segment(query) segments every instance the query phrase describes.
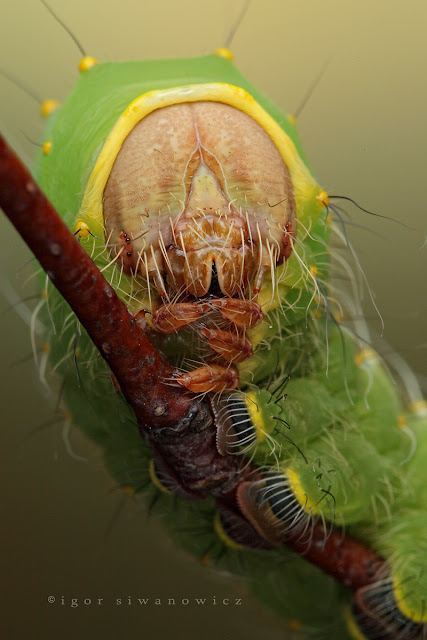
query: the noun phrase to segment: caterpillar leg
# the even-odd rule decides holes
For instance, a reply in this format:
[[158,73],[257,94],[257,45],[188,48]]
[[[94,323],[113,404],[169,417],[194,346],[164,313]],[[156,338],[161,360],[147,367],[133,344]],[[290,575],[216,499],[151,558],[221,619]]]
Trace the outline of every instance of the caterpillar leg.
[[253,349],[250,340],[243,334],[240,335],[231,331],[227,331],[203,327],[200,332],[208,341],[211,348],[229,362],[241,362],[253,356]]
[[231,322],[237,327],[246,329],[254,327],[257,324],[262,320],[264,316],[259,305],[255,302],[250,300],[244,300],[232,298],[221,298],[212,301],[208,304],[214,309],[218,309],[223,318]]
[[[173,335],[183,328],[194,323],[210,313],[215,317],[207,319],[207,323],[199,324],[197,328],[199,333],[208,343],[210,348],[228,362],[239,363],[253,356],[253,348],[251,342],[245,335],[246,328],[252,327],[262,320],[263,314],[258,304],[252,301],[229,298],[225,299],[216,299],[203,302],[195,301],[169,304],[160,306],[153,315],[152,323],[155,329],[166,335]],[[218,327],[215,316],[220,315],[225,320],[232,324],[229,330]]]
[[259,305],[255,301],[230,298],[221,298],[203,302],[198,301],[190,302],[186,302],[164,305],[158,308],[153,315],[153,325],[159,331],[166,334],[171,334],[201,318],[209,312],[218,310],[223,319],[227,320],[237,327],[244,329],[252,328],[262,320],[264,316]]
[[237,371],[232,367],[227,368],[214,364],[200,367],[190,372],[175,376],[174,379],[190,391],[194,393],[222,392],[226,390],[231,390],[237,387],[239,380]]
[[175,333],[181,328],[198,320],[210,310],[209,305],[198,302],[190,302],[186,303],[179,303],[161,306],[153,315],[153,326],[159,331],[165,334],[171,334]]

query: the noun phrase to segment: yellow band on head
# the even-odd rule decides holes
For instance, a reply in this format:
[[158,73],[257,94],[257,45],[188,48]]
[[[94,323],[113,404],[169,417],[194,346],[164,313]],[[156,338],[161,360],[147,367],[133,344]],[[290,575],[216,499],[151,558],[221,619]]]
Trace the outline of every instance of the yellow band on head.
[[131,103],[119,118],[109,135],[99,155],[87,185],[79,214],[80,218],[88,223],[95,235],[103,237],[103,215],[102,200],[104,189],[116,158],[125,139],[137,124],[150,113],[158,109],[177,104],[205,101],[219,102],[236,108],[245,113],[258,123],[271,138],[288,168],[295,191],[297,210],[303,211],[305,202],[309,199],[315,198],[319,188],[309,170],[300,157],[292,140],[277,123],[244,89],[224,83],[212,83],[177,87],[171,89],[151,91],[139,97]]

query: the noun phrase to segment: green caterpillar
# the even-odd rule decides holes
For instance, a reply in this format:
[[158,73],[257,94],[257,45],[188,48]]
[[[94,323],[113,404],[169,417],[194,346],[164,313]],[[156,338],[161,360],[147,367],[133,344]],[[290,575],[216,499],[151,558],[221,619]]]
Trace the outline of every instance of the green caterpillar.
[[[290,262],[284,267],[286,280],[279,285],[285,292],[279,289],[278,299],[274,298],[274,291],[270,291],[267,284],[260,292],[269,301],[273,300],[271,306],[276,306],[263,322],[261,327],[254,327],[252,341],[255,346],[255,357],[247,360],[239,366],[241,388],[246,384],[257,384],[255,388],[251,388],[249,393],[254,395],[255,401],[267,414],[267,418],[280,417],[285,412],[285,420],[291,424],[298,418],[298,424],[301,424],[301,414],[296,410],[292,419],[286,415],[287,410],[292,411],[292,403],[286,401],[278,410],[279,415],[275,415],[276,408],[268,407],[269,393],[267,389],[262,390],[262,385],[267,386],[266,379],[276,370],[278,361],[282,362],[274,386],[281,381],[280,374],[285,368],[282,357],[284,349],[287,353],[287,366],[291,366],[293,376],[289,384],[288,396],[298,397],[298,381],[302,388],[300,391],[305,409],[310,398],[323,396],[325,402],[331,407],[314,427],[318,431],[313,433],[313,424],[304,411],[307,433],[292,430],[292,438],[304,454],[312,460],[316,458],[318,436],[330,426],[333,416],[338,413],[347,411],[354,419],[364,417],[366,397],[354,407],[348,399],[349,390],[338,384],[343,365],[342,337],[335,331],[329,335],[329,356],[327,365],[325,357],[325,329],[320,318],[321,330],[315,328],[314,308],[309,318],[310,331],[306,331],[308,343],[303,340],[292,345],[294,354],[290,353],[282,334],[288,329],[290,337],[306,324],[306,309],[315,291],[315,281],[319,274],[326,279],[328,266],[324,254],[325,241],[322,242],[320,250],[316,252],[316,244],[310,247],[310,239],[306,238],[304,265],[292,267]],[[67,404],[73,407],[73,422],[81,425],[93,439],[101,444],[104,449],[107,465],[120,484],[132,485],[136,489],[142,488],[151,478],[147,475],[148,455],[130,424],[128,434],[120,433],[120,437],[115,431],[118,413],[123,411],[116,396],[111,401],[111,406],[106,406],[105,396],[106,390],[110,388],[110,381],[108,373],[103,366],[94,359],[93,350],[83,334],[79,340],[78,357],[84,364],[85,360],[91,370],[89,380],[96,377],[97,388],[89,387],[92,407],[92,411],[109,414],[110,419],[97,424],[92,415],[89,419],[88,406],[82,406],[77,397],[78,389],[72,385],[66,385],[65,394]],[[57,121],[52,114],[52,122],[46,136],[52,146],[46,145],[44,151],[49,151],[39,164],[38,174],[40,182],[65,217],[69,215],[68,221],[71,228],[76,229],[76,203],[67,197],[68,189],[72,190],[73,184],[68,179],[66,165],[56,153],[67,153],[67,149],[60,136],[57,140],[53,134],[58,126],[67,141],[72,139],[63,128],[64,120],[61,125],[61,118],[65,118],[65,125],[70,127],[69,132],[75,131],[75,121],[78,121],[78,114],[75,110],[71,98],[69,108],[76,120],[68,119],[65,104],[57,116]],[[378,459],[376,451],[372,451],[372,444],[385,458],[385,469],[395,481],[394,471],[399,463],[404,463],[409,453],[404,447],[400,449],[401,441],[399,431],[394,431],[394,440],[385,442],[378,435],[388,428],[384,420],[372,418],[367,417],[361,435],[357,429],[357,440],[352,440],[352,434],[345,438],[338,449],[345,459],[350,459],[354,451],[356,443],[361,446],[362,441],[366,443],[366,448],[360,454],[360,458],[354,457],[354,471],[357,471],[357,461],[364,459],[367,451],[372,453],[371,471]],[[396,547],[399,553],[404,545],[397,535],[395,541],[387,523],[383,535],[368,530],[372,522],[386,522],[386,516],[381,513],[374,518],[373,514],[366,516],[366,487],[355,487],[355,492],[348,501],[345,511],[334,513],[333,519],[338,518],[338,522],[354,525],[361,522],[366,531],[364,535],[370,542],[378,535],[377,546],[392,556]],[[296,582],[298,575],[303,587],[303,594],[295,595],[294,610],[290,604],[287,616],[290,621],[297,619],[302,621],[302,625],[313,624],[316,618],[312,610],[309,620],[304,620],[304,599],[313,602],[318,595],[319,589],[323,589],[326,579],[318,575],[319,584],[315,582],[313,576],[316,572],[307,568],[303,562],[288,559],[285,551],[281,550],[277,555],[277,563],[283,562],[296,563],[293,572]],[[65,376],[69,374],[69,358],[64,360],[64,343],[71,354],[74,331],[73,321],[71,317],[65,321],[59,334],[62,344],[49,341],[50,347],[49,358]],[[417,480],[420,476],[414,465],[422,465],[414,458],[410,467],[416,471],[409,471],[408,487],[415,483],[412,498],[402,498],[404,506],[407,502],[408,516],[404,521],[410,540],[413,526],[418,532],[420,525],[416,518],[422,503],[420,489],[417,485]],[[402,408],[389,382],[384,379],[385,375],[383,367],[378,365],[374,382],[380,387],[385,399],[381,399],[381,394],[370,392],[380,403],[379,413],[390,399],[395,406],[390,407],[392,421],[402,412]],[[221,74],[227,69],[231,73],[232,66],[222,58],[212,57],[193,62],[202,65],[204,77],[209,80],[209,64],[213,67],[212,76],[218,77],[219,69]],[[213,522],[214,505],[200,509],[192,505],[180,506],[173,517],[177,519],[180,508],[186,514],[182,516],[184,520],[188,519],[188,512],[200,523],[205,516],[207,523]],[[358,397],[362,396],[361,390],[366,390],[366,382],[353,366],[349,366],[346,375],[346,382],[350,389],[350,397],[353,392]],[[141,477],[133,480],[129,484],[125,461],[129,451],[133,452],[144,468],[143,459],[147,460],[147,465],[141,472]],[[125,296],[135,297],[127,278],[111,265],[104,272],[117,284],[119,280]],[[318,362],[303,363],[299,362],[298,351],[307,350],[309,343],[320,345]],[[322,216],[322,205],[318,207],[321,190],[317,189],[314,181],[312,194],[308,199],[309,205],[304,211],[314,210],[318,216]],[[97,238],[89,235],[81,240],[88,244],[89,250],[99,251],[97,243],[102,237],[99,227],[94,229],[88,220],[89,231]],[[285,585],[278,589],[279,575],[271,570],[271,584],[275,586],[270,591],[268,596],[264,595],[264,599],[273,599],[272,592],[278,600],[286,593]],[[329,478],[325,487],[320,487],[315,481],[310,489],[310,477],[306,477],[304,489],[307,494],[313,493],[313,504],[319,502],[315,492],[329,487]],[[238,551],[248,564],[247,572],[255,576],[257,569],[252,553]],[[55,319],[61,304],[55,300],[55,295],[50,289],[49,294],[50,311]],[[100,145],[86,147],[75,142],[76,147],[84,150],[82,161],[86,158],[96,159],[93,149]],[[261,465],[264,458],[271,455],[271,448],[260,446],[254,449]],[[82,76],[81,84],[89,81],[90,74],[99,73],[107,73],[107,68],[95,67]],[[85,183],[84,170],[80,171],[74,160],[69,164],[76,169],[74,179],[80,184]],[[201,546],[200,542],[180,540],[181,544],[198,554]],[[323,517],[331,519],[332,508],[329,500],[324,500]],[[344,595],[340,592],[336,596],[336,605],[333,616],[335,622]],[[120,108],[126,104],[126,94],[121,92],[120,100],[125,101],[117,107],[117,112],[111,115],[111,122],[116,120]],[[347,336],[347,358],[352,362],[351,355],[355,348],[352,340]],[[300,474],[305,470],[298,453],[292,461],[295,466],[301,465]],[[320,449],[323,460],[331,450],[326,440],[324,447]],[[100,266],[104,267],[111,261],[105,254],[99,257]],[[160,77],[159,68],[170,63],[163,63],[157,68],[149,63],[156,78]],[[323,210],[323,218],[315,232],[320,236],[323,231],[325,214]],[[319,618],[323,624],[327,624],[324,608],[320,606],[321,612]],[[227,547],[227,566],[233,566],[234,560],[228,556],[233,555]],[[306,586],[309,580],[313,580],[313,593],[311,597]],[[80,221],[84,218],[80,215],[77,219],[77,232],[83,235]],[[61,180],[65,173],[66,180],[55,182],[55,168],[60,168],[58,179]],[[280,437],[275,433],[274,439],[280,446],[289,447],[286,442],[280,443]],[[260,560],[259,572],[264,576],[265,562]],[[283,299],[288,307],[283,311],[279,304]],[[326,365],[329,369],[329,378],[325,378],[324,373]],[[341,436],[337,428],[333,435],[338,440]],[[169,66],[170,72],[176,79],[174,66]],[[367,485],[371,486],[375,479],[374,472]],[[235,81],[249,88],[240,77]],[[301,286],[291,290],[289,288],[301,281]],[[322,299],[317,290],[319,298],[314,304],[322,304]],[[416,602],[415,606],[417,613],[415,617],[419,617],[419,606]],[[287,125],[289,134],[294,133],[291,125]],[[103,88],[105,90],[105,76],[101,76]],[[148,306],[144,297],[144,303],[138,302],[142,307]],[[166,495],[162,497],[163,503],[170,499]],[[89,170],[86,164],[85,177],[89,175]],[[151,479],[156,481],[156,477],[152,470]],[[217,546],[221,544],[221,536],[218,536]],[[411,413],[410,421],[416,420]],[[173,62],[178,67],[180,61]],[[274,563],[273,558],[269,558],[269,562]],[[346,632],[341,629],[337,634]],[[305,379],[311,373],[310,380]],[[309,258],[314,253],[313,261]],[[216,530],[221,531],[219,524]],[[57,199],[58,192],[62,196]],[[416,503],[420,495],[420,503]],[[363,535],[362,527],[359,535]],[[137,312],[139,307],[132,309]],[[415,480],[410,477],[412,472]],[[305,578],[307,571],[310,576]],[[87,98],[93,98],[88,93]],[[347,446],[347,451],[341,451]],[[324,202],[320,198],[320,205]],[[414,430],[418,430],[418,423]],[[263,103],[262,97],[259,102]],[[106,129],[110,126],[105,124]],[[312,284],[309,288],[307,283]],[[295,300],[291,299],[294,294]],[[154,490],[151,486],[150,491]]]
[[[364,355],[357,366],[356,342],[343,331],[329,329],[323,319],[320,283],[328,280],[327,234],[325,230],[327,197],[298,158],[298,141],[293,127],[238,74],[230,61],[219,55],[194,60],[104,65],[87,68],[70,99],[52,119],[37,170],[37,178],[70,226],[86,244],[108,279],[119,290],[136,316],[144,309],[155,310],[147,280],[157,274],[147,269],[145,280],[116,266],[121,250],[109,255],[105,250],[104,225],[97,212],[117,153],[112,153],[135,125],[155,109],[178,103],[218,101],[256,114],[262,124],[265,111],[286,127],[283,146],[296,200],[297,222],[308,232],[302,236],[303,257],[294,252],[283,266],[274,267],[261,285],[258,299],[268,304],[264,319],[249,331],[255,352],[240,365],[240,387],[257,384],[247,396],[261,417],[264,439],[253,453],[244,431],[243,446],[261,467],[270,467],[260,487],[244,486],[240,493],[242,511],[269,541],[275,542],[274,519],[287,521],[277,504],[284,500],[292,515],[291,525],[304,531],[314,515],[350,528],[379,549],[391,560],[398,551],[397,575],[392,574],[395,600],[417,634],[424,619],[423,575],[418,577],[416,593],[403,591],[402,583],[417,579],[402,557],[400,531],[396,540],[390,531],[391,503],[396,502],[400,510],[413,486],[396,472],[410,457],[411,439],[398,428],[398,416],[404,411],[393,384],[373,352]],[[121,485],[129,485],[125,466],[126,452],[136,448],[115,432],[114,397],[108,411],[114,423],[95,423],[93,415],[87,420],[87,407],[71,416],[104,450],[107,466]],[[98,387],[90,391],[92,404],[97,396],[105,407],[109,376],[101,362],[98,370],[92,348],[83,335],[79,338],[78,359],[88,363]],[[71,354],[64,358],[64,345],[71,349],[75,330],[72,317],[66,318],[57,340],[50,340],[50,356],[59,371],[66,376]],[[288,400],[279,397],[277,403],[268,403],[268,392],[257,388],[271,374],[280,380],[279,372],[286,368],[292,372]],[[75,125],[91,107],[97,116],[90,129],[92,138],[79,140]],[[408,496],[408,536],[412,535],[412,517],[420,519],[419,508]],[[68,406],[79,406],[72,385],[65,384],[64,398]],[[303,628],[314,622],[288,607],[288,621],[297,619]],[[108,94],[110,107],[115,107],[105,122],[96,101],[104,102]],[[82,205],[79,197],[82,172],[88,181]],[[162,477],[148,464],[154,484],[162,488]],[[185,69],[187,84],[183,89],[170,88],[170,84],[179,86],[181,70]],[[138,492],[147,482],[143,475],[130,485]],[[217,525],[220,543],[228,538],[221,523]],[[50,310],[54,318],[58,314],[53,296],[49,295]],[[266,118],[272,136],[283,136]],[[274,419],[291,428],[288,437]],[[264,106],[259,117],[253,99]],[[225,431],[225,451],[234,444],[227,442],[228,427]],[[204,84],[193,82],[204,72]],[[316,311],[309,306],[317,294]],[[170,483],[163,481],[165,491],[171,491]],[[112,132],[98,153],[108,131]],[[138,83],[138,77],[144,77],[144,85]],[[349,627],[358,625],[350,618]],[[177,346],[168,347],[173,355]],[[73,180],[71,166],[77,171]],[[142,228],[141,235],[151,230]]]

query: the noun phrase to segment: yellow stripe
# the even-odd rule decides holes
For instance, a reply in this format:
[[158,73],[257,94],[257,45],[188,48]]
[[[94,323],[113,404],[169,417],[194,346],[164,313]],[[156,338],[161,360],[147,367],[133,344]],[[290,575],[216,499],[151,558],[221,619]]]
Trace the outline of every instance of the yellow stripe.
[[314,514],[318,511],[318,507],[316,503],[310,500],[306,492],[302,486],[298,473],[294,469],[289,468],[286,472],[287,479],[296,499],[304,511],[310,514]]
[[244,547],[233,540],[225,531],[222,525],[219,512],[217,511],[214,517],[214,529],[218,536],[224,544],[230,548],[236,550],[244,549]]
[[266,437],[266,433],[264,427],[264,420],[254,393],[248,392],[244,398],[244,401],[253,425],[256,432],[256,437],[258,442],[263,441]]
[[[399,577],[393,575],[393,581],[394,597],[397,605],[401,612],[410,620],[417,623],[423,623],[427,622],[427,613],[423,602],[420,599],[417,607],[408,603],[405,597],[401,581]],[[409,594],[413,597],[414,593],[410,590]]]
[[350,609],[346,607],[345,613],[345,617],[348,630],[354,640],[367,640],[366,636],[361,632],[355,621]]
[[172,492],[165,487],[160,481],[155,471],[153,459],[151,459],[149,465],[149,472],[150,478],[155,487],[164,493],[168,494],[172,494]]

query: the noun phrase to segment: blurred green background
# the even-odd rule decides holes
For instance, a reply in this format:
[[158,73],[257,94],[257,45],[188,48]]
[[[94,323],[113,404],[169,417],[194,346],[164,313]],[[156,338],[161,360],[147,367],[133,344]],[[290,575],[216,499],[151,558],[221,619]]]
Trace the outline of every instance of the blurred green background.
[[[87,463],[73,459],[67,452],[58,426],[35,429],[51,419],[51,408],[42,393],[31,360],[17,365],[31,350],[28,328],[12,310],[1,314],[1,405],[3,537],[1,549],[3,639],[22,637],[74,639],[130,637],[167,638],[209,638],[284,639],[282,626],[228,577],[208,571],[176,550],[156,522],[148,519],[138,506],[114,492],[95,448],[73,431],[70,439],[75,453],[88,459]],[[396,0],[300,0],[254,0],[234,39],[235,62],[244,74],[287,112],[293,112],[328,59],[329,65],[298,121],[301,138],[315,175],[328,191],[353,197],[365,207],[413,226],[413,232],[392,222],[354,212],[353,220],[366,228],[352,228],[350,234],[386,322],[384,336],[422,375],[427,351],[427,247],[422,248],[426,231],[426,114],[427,6],[425,0],[409,0],[404,5]],[[131,0],[114,3],[107,0],[50,0],[54,9],[82,42],[87,52],[101,60],[114,60],[199,55],[210,52],[222,45],[243,4],[239,1],[159,0],[155,3]],[[65,98],[76,78],[80,55],[74,43],[38,0],[2,1],[0,17],[1,66],[20,81],[34,88],[43,97]],[[1,76],[1,129],[28,163],[43,129],[35,102]],[[29,276],[32,267],[20,269],[31,256],[6,221],[1,220],[1,313],[9,305],[5,292]],[[128,597],[243,597],[242,607],[165,607],[114,606],[114,600]],[[104,598],[104,607],[59,605],[61,598]],[[372,327],[379,331],[380,323],[368,299],[365,308]],[[57,597],[57,604],[47,604],[49,594]]]

